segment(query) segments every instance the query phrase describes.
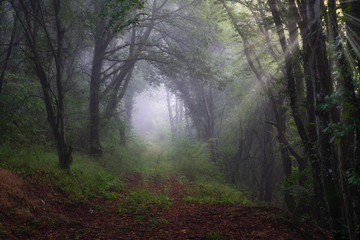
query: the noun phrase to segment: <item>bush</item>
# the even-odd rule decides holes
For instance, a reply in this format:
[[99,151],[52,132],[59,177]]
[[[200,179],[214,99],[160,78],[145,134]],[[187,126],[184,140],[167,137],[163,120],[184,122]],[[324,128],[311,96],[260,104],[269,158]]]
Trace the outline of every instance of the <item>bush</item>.
[[147,150],[146,146],[143,142],[138,139],[133,139],[127,143],[126,147],[118,145],[119,146],[109,146],[106,148],[104,148],[104,153],[100,160],[108,171],[116,175],[120,175],[125,174],[130,172],[139,171],[143,163],[144,159],[144,155]]
[[291,176],[285,178],[282,183],[282,190],[289,193],[293,198],[295,202],[294,209],[291,210],[295,213],[302,214],[304,217],[311,212],[314,206],[313,198],[315,198],[313,188],[313,181],[310,167],[309,167],[300,173],[298,168],[294,167]]
[[47,130],[46,119],[45,115],[43,114],[45,110],[43,102],[41,98],[37,96],[40,85],[37,83],[25,83],[27,77],[18,75],[8,74],[5,76],[8,80],[3,86],[3,91],[0,97],[0,134],[1,132],[0,144],[27,145],[35,143],[43,144],[45,139]]
[[174,171],[179,174],[185,176],[188,180],[193,181],[200,179],[212,179],[220,176],[214,163],[210,159],[210,149],[207,143],[198,142],[187,139],[179,139],[174,141],[172,149],[169,154],[169,158],[173,166]]
[[145,178],[155,178],[160,179],[168,177],[168,174],[173,171],[172,166],[169,160],[167,154],[168,156],[167,152],[163,151],[158,147],[156,146],[152,146],[152,148],[145,153],[144,158],[144,159],[141,170],[144,175]]

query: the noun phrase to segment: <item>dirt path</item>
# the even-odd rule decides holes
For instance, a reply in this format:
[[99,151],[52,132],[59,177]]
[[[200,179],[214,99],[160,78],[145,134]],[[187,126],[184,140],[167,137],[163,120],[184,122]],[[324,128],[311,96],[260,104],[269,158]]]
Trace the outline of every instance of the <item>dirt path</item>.
[[118,199],[108,200],[100,198],[95,198],[79,203],[64,200],[64,196],[55,191],[51,186],[44,186],[40,183],[36,185],[32,183],[27,185],[30,192],[35,195],[32,199],[36,198],[40,206],[32,211],[31,216],[20,215],[10,220],[3,213],[1,216],[0,239],[147,239],[240,239],[272,239],[276,240],[287,239],[302,239],[306,240],[315,239],[331,239],[328,233],[316,226],[303,223],[290,216],[280,209],[268,207],[251,207],[239,205],[232,205],[218,204],[210,205],[184,202],[183,198],[194,193],[189,190],[189,185],[182,183],[175,176],[144,181],[140,173],[136,173],[126,177],[126,189]]

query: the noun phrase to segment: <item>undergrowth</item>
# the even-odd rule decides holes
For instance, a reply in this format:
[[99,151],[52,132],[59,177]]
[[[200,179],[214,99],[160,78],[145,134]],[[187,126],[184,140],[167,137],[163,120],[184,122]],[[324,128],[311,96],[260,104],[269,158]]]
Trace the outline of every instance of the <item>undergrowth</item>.
[[119,192],[123,187],[123,185],[119,178],[109,172],[98,162],[83,154],[73,154],[73,158],[72,173],[69,175],[59,167],[57,153],[49,151],[41,146],[24,147],[20,149],[14,149],[4,146],[0,146],[0,152],[1,166],[13,170],[24,177],[32,175],[37,177],[46,182],[50,182],[62,192],[69,195],[70,198],[79,199],[92,196],[102,196],[108,198],[114,198],[118,195],[114,192]]
[[[87,197],[102,196],[111,199],[118,198],[118,192],[122,190],[124,186],[119,177],[131,172],[141,172],[144,181],[163,182],[168,182],[171,174],[177,176],[182,183],[194,183],[195,189],[191,192],[198,192],[196,196],[184,197],[184,201],[208,204],[223,203],[234,203],[251,204],[245,193],[224,183],[224,179],[211,159],[207,143],[201,143],[186,139],[179,139],[172,143],[169,151],[164,151],[159,147],[148,147],[139,141],[131,143],[125,148],[112,148],[105,151],[103,157],[97,160],[80,153],[74,153],[73,158],[72,174],[68,174],[59,167],[58,158],[56,152],[50,151],[48,147],[36,145],[30,147],[12,148],[4,145],[0,146],[0,152],[1,166],[12,169],[23,176],[35,175],[45,181],[51,182],[57,189],[75,199],[83,199]],[[172,204],[165,191],[162,195],[144,190],[131,193],[125,200],[124,204],[140,211],[153,206],[164,206]],[[126,208],[119,206],[119,211]]]
[[182,177],[191,182],[213,180],[222,181],[223,179],[215,163],[211,161],[210,149],[208,143],[200,142],[185,138],[179,138],[174,140],[166,145],[161,147],[154,142],[149,150],[146,152],[141,170],[143,174],[151,176],[157,176],[162,178],[170,173]]
[[151,213],[151,211],[154,207],[158,207],[163,208],[171,206],[172,200],[168,196],[150,191],[146,189],[139,190],[133,191],[118,205],[118,212],[121,213],[126,212],[124,213],[135,214]]
[[168,158],[172,166],[173,171],[185,177],[190,181],[195,181],[201,179],[210,179],[219,178],[219,172],[215,165],[211,160],[211,157],[209,145],[206,143],[199,142],[184,138],[185,139],[178,139],[173,142],[171,150],[169,154]]
[[145,157],[144,156],[148,152],[147,147],[145,143],[138,139],[127,142],[126,147],[122,147],[116,146],[106,147],[103,152],[103,155],[100,160],[107,171],[115,175],[123,175],[134,171],[138,172],[142,170],[142,166],[144,165],[144,161]]
[[184,201],[193,203],[210,204],[232,204],[236,203],[241,204],[251,205],[253,204],[243,192],[233,188],[225,184],[217,183],[200,183],[189,189],[192,192],[197,192],[196,196],[187,196],[183,198]]
[[243,189],[240,190],[225,183],[224,178],[218,169],[216,165],[211,159],[210,149],[208,144],[184,138],[174,140],[165,147],[169,151],[163,151],[159,146],[155,145],[147,152],[142,170],[143,176],[145,180],[147,179],[159,181],[168,181],[170,173],[177,176],[182,183],[191,183],[195,187],[188,192],[196,192],[197,196],[187,196],[182,200],[189,202],[205,204],[214,204],[219,203],[230,204],[237,203],[249,205],[253,204],[249,199],[249,194]]

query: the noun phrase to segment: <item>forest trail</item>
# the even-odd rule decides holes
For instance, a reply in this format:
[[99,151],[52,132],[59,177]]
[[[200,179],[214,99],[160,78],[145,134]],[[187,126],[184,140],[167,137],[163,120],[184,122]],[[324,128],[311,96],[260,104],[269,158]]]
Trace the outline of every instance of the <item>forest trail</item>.
[[197,195],[191,185],[183,182],[176,176],[144,178],[139,172],[126,176],[124,190],[115,198],[110,199],[100,198],[85,199],[81,201],[75,201],[57,190],[50,183],[46,184],[38,180],[38,176],[29,176],[22,178],[8,170],[0,169],[0,176],[2,180],[0,184],[0,239],[7,239],[147,239],[237,239],[266,239],[270,240],[293,239],[303,240],[318,239],[332,239],[327,232],[316,226],[304,223],[280,209],[269,207],[246,206],[238,204],[203,204],[184,201],[184,197]]

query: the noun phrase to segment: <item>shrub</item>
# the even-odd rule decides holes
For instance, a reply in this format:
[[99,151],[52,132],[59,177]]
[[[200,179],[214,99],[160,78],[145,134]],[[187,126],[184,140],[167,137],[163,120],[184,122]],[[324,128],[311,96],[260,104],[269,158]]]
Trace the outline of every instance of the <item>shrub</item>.
[[204,178],[208,178],[212,179],[219,176],[218,170],[217,170],[215,165],[210,159],[210,150],[208,144],[187,139],[179,139],[174,141],[172,149],[169,154],[169,158],[172,163],[174,171],[186,177],[188,180],[193,181]]
[[131,172],[139,171],[143,163],[144,159],[144,155],[147,150],[147,146],[139,139],[134,139],[127,143],[126,147],[118,145],[119,146],[108,146],[106,149],[105,147],[103,156],[100,160],[108,171],[116,175],[120,175]]

